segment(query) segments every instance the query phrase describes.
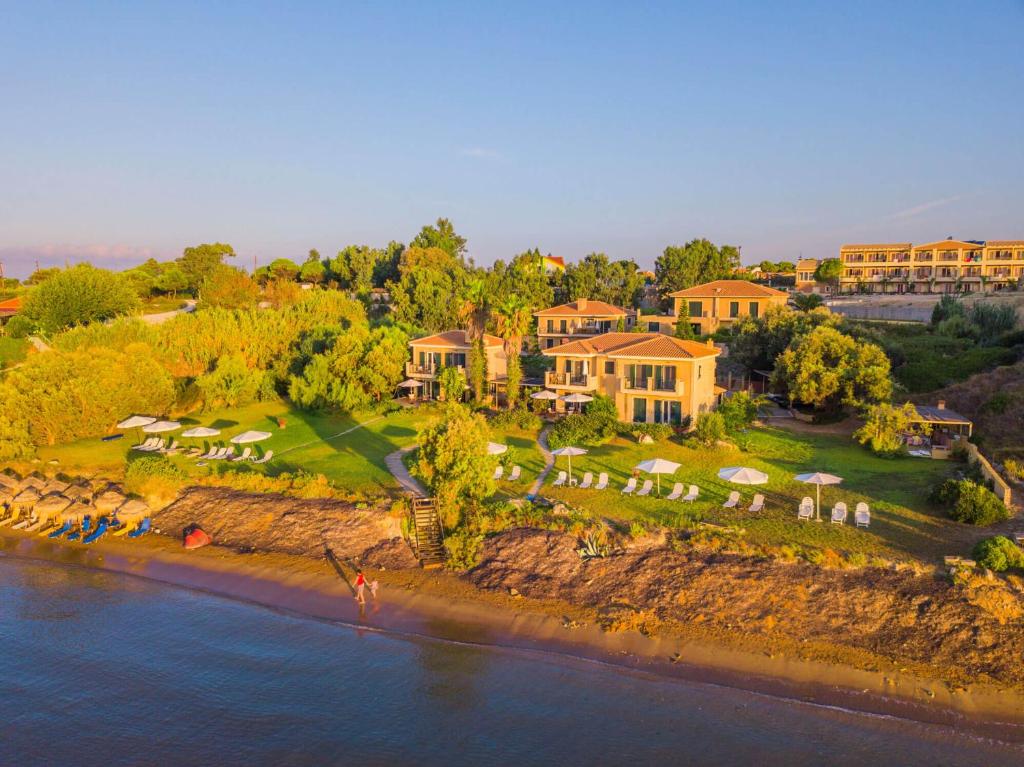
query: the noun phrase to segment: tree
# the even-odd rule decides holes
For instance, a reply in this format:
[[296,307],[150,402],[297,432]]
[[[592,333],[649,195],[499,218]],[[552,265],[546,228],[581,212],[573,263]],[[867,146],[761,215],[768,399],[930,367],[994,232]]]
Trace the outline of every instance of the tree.
[[438,372],[437,377],[440,393],[440,397],[443,401],[454,402],[460,402],[467,388],[467,384],[465,374],[459,367],[453,366],[441,367]]
[[364,245],[358,246],[352,245],[338,251],[336,257],[329,262],[330,275],[344,288],[357,293],[366,291],[373,287],[375,270],[379,262],[384,256],[383,252]]
[[80,264],[51,276],[29,291],[24,300],[21,314],[34,327],[45,333],[54,333],[70,327],[109,319],[134,312],[140,307],[138,296],[130,281],[122,275],[85,264]]
[[349,412],[370,404],[371,396],[367,391],[361,370],[365,344],[369,336],[368,324],[364,321],[348,323],[343,332],[335,334],[322,353],[315,353],[308,357],[299,374],[290,376],[288,386],[289,398],[301,407],[314,410],[335,409],[344,412]]
[[795,307],[800,311],[807,312],[822,306],[823,300],[820,295],[812,293],[795,293],[791,299]]
[[806,312],[796,312],[784,307],[771,307],[761,318],[745,317],[734,325],[732,338],[729,345],[731,357],[739,361],[749,370],[772,370],[775,366],[777,357],[797,339],[819,326],[838,327],[841,323],[841,316],[833,314],[823,307]]
[[497,335],[503,339],[507,363],[506,397],[509,408],[514,407],[520,394],[519,387],[522,377],[522,373],[520,356],[523,338],[530,330],[532,322],[532,315],[529,305],[517,295],[513,294],[497,307],[494,313]]
[[188,283],[188,290],[197,291],[205,280],[220,266],[224,263],[224,258],[235,257],[235,252],[231,245],[223,243],[212,243],[185,248],[181,257],[177,260],[177,264],[186,275]]
[[738,391],[724,399],[718,407],[717,412],[722,416],[725,429],[729,432],[733,433],[749,427],[757,417],[761,399],[753,397],[746,391]]
[[602,301],[621,307],[631,307],[636,304],[644,283],[644,279],[634,262],[625,260],[612,261],[603,253],[591,253],[578,263],[568,265],[563,276],[562,291],[565,300],[574,301],[583,298]]
[[474,400],[479,403],[483,402],[486,394],[485,389],[487,371],[486,366],[486,354],[483,339],[481,338],[472,342],[469,353],[467,362],[468,376]]
[[154,286],[159,292],[176,296],[178,292],[184,291],[188,289],[188,278],[184,271],[177,265],[171,264],[159,274],[155,281]]
[[469,279],[466,285],[462,303],[459,309],[459,318],[466,329],[468,340],[475,341],[483,336],[490,313],[490,307],[487,281],[478,275]]
[[446,252],[453,258],[461,262],[466,250],[466,239],[456,233],[451,222],[445,218],[438,218],[434,226],[428,225],[423,227],[420,232],[410,243],[410,248],[420,248],[425,249],[438,248]]
[[259,298],[259,287],[251,277],[242,270],[221,263],[205,276],[197,294],[203,308],[214,307],[226,309],[239,309],[255,305]]
[[818,327],[805,335],[796,338],[779,357],[772,378],[773,385],[793,399],[807,404],[821,411],[835,413],[845,406],[864,406],[889,400],[892,390],[889,360],[881,348],[871,343],[861,342],[830,327]]
[[409,335],[400,327],[393,325],[383,325],[373,329],[366,344],[365,351],[359,370],[359,376],[364,389],[368,396],[378,402],[394,393],[398,385],[402,381],[408,352]]
[[695,340],[696,336],[693,330],[692,324],[688,321],[688,317],[681,316],[677,319],[674,331],[674,337],[684,340]]
[[326,271],[319,252],[315,249],[311,249],[306,260],[299,269],[299,276],[302,281],[315,284],[319,284],[324,281],[326,275]]
[[266,268],[269,279],[289,280],[293,282],[298,276],[301,268],[294,262],[286,258],[279,258],[272,261]]
[[517,254],[507,266],[502,260],[497,260],[488,272],[487,277],[489,295],[493,305],[500,305],[511,295],[518,295],[533,312],[551,306],[556,302],[551,280],[544,270],[543,257],[538,248]]
[[273,391],[267,386],[266,375],[264,371],[249,368],[240,352],[226,355],[218,359],[214,369],[196,379],[196,384],[203,396],[205,409],[211,409],[217,407],[236,407],[254,402],[269,395]]
[[663,297],[669,293],[711,281],[728,278],[740,265],[738,248],[726,245],[718,247],[706,239],[695,239],[682,246],[668,246],[655,262],[656,283]]
[[894,456],[903,451],[904,435],[913,432],[917,414],[914,406],[908,402],[899,408],[886,402],[868,406],[864,424],[852,435],[860,444],[868,446],[871,451],[879,455]]
[[431,332],[442,332],[457,327],[459,310],[462,305],[466,278],[466,272],[460,261],[441,248],[410,247],[403,252],[399,266],[400,280],[388,284],[391,295],[393,316],[398,321]]
[[720,413],[713,411],[699,413],[695,422],[694,437],[700,444],[709,447],[713,446],[718,442],[724,439],[726,432],[725,422],[723,417]]
[[494,493],[496,488],[493,476],[498,460],[487,453],[489,430],[483,415],[470,412],[465,406],[452,403],[445,408],[444,416],[420,431],[417,472],[437,501],[448,530],[456,526],[465,501],[480,502]]

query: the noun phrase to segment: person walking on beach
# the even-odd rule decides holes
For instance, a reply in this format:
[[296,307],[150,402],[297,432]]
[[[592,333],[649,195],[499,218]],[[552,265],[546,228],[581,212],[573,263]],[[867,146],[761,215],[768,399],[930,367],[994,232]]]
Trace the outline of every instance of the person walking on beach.
[[365,605],[365,596],[364,592],[366,585],[366,579],[361,569],[357,571],[357,575],[355,583],[356,592],[355,599],[361,605]]

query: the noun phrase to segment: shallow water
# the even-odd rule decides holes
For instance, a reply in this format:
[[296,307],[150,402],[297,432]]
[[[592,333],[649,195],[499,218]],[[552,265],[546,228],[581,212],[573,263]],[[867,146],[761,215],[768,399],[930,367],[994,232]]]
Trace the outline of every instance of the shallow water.
[[322,764],[403,765],[699,764],[706,765],[1015,765],[1024,764],[1024,748],[959,734],[951,729],[812,706],[709,685],[663,679],[558,657],[404,638],[311,620],[122,575],[0,557],[0,765],[307,765]]

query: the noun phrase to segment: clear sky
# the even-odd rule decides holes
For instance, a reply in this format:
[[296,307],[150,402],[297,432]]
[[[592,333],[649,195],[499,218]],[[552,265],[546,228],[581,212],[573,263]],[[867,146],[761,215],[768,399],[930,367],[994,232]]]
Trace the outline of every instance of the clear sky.
[[405,241],[438,216],[450,216],[479,264],[535,247],[574,259],[596,249],[649,266],[665,245],[699,237],[742,246],[743,261],[835,255],[841,242],[1024,238],[1024,0],[894,2],[518,3],[254,2],[0,2],[0,256],[9,273],[26,274],[38,257],[43,265],[84,260],[117,266],[146,256],[175,257],[185,245],[216,240],[231,242],[247,264],[280,256],[301,258],[311,246],[327,255],[348,244]]

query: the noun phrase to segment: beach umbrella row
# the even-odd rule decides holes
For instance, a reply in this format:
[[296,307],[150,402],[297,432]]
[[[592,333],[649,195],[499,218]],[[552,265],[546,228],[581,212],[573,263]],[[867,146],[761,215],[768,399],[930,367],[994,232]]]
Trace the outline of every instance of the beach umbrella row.
[[[116,428],[123,429],[141,428],[144,433],[151,434],[159,434],[175,431],[183,426],[180,422],[169,420],[159,420],[153,417],[136,415],[119,422]],[[249,444],[270,438],[272,434],[264,431],[250,430],[232,437],[230,441],[234,444]],[[221,430],[212,427],[198,426],[187,429],[180,435],[184,438],[204,438],[217,436],[221,434]]]

